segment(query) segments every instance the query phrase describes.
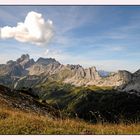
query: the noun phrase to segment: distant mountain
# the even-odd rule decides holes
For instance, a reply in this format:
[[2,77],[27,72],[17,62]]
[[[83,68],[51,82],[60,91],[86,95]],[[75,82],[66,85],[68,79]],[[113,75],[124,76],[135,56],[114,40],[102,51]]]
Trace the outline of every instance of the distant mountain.
[[106,77],[110,75],[112,73],[107,71],[102,70],[98,70],[99,75],[102,77]]
[[59,63],[59,62],[52,58],[40,58],[35,62],[32,58],[31,60],[29,56],[30,55],[27,54],[23,55],[15,61],[10,60],[6,63],[8,64],[1,64],[0,67],[0,84],[2,84],[13,88],[32,87],[50,80],[53,81],[60,81],[64,83],[68,83],[77,86],[87,86],[92,85],[99,86],[120,87],[119,89],[128,91],[133,90],[140,91],[140,84],[139,86],[140,80],[140,74],[139,70],[133,74],[127,71],[123,70],[116,72],[112,73],[104,71],[97,71],[95,67],[86,68],[86,69],[79,65],[69,65],[71,64],[64,65]]

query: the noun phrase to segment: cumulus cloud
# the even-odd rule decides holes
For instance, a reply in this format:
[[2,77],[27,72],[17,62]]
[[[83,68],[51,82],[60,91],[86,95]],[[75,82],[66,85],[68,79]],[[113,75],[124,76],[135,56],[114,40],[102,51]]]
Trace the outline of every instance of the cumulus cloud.
[[7,39],[12,38],[20,42],[25,42],[34,44],[39,45],[46,44],[44,43],[49,43],[53,36],[53,22],[50,20],[45,21],[45,20],[42,16],[42,14],[32,11],[30,12],[29,12],[25,18],[24,22],[19,22],[16,27],[11,27],[7,26],[0,28],[0,38],[3,39]]

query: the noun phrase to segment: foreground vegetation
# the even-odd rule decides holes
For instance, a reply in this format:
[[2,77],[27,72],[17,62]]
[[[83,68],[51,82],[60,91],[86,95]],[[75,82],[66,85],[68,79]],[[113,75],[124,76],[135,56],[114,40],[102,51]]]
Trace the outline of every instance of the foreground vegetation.
[[19,90],[12,90],[3,86],[0,86],[0,134],[93,134],[91,135],[98,134],[140,134],[140,97],[136,94],[131,94],[123,92],[119,92],[113,89],[106,87],[101,88],[97,87],[75,87],[68,84],[64,84],[56,82],[48,82],[50,83],[45,83],[31,89],[24,88]]
[[62,115],[60,116],[68,116],[68,117],[84,119],[84,120],[89,121],[93,123],[103,122],[118,123],[122,122],[122,119],[125,123],[130,122],[139,122],[140,120],[140,96],[134,93],[132,94],[127,93],[118,91],[109,87],[98,87],[94,86],[84,87],[76,87],[69,84],[64,84],[52,81],[53,82],[49,82],[39,85],[32,91],[28,92],[33,94],[31,95],[36,95],[36,98],[38,98],[40,102],[49,104],[50,105],[61,111]]
[[62,118],[57,119],[53,119],[46,116],[40,115],[35,114],[31,112],[25,112],[13,109],[5,108],[7,107],[4,107],[0,108],[0,134],[93,134],[91,135],[96,134],[140,134],[140,124],[138,123],[128,124],[126,125],[125,123],[115,124],[110,124],[106,123],[102,124],[101,123],[95,124],[91,124],[78,119],[60,119]]

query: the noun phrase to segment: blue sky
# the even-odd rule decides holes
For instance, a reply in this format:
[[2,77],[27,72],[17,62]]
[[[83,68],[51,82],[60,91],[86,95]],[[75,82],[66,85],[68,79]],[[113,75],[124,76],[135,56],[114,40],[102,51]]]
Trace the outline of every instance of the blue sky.
[[39,57],[53,57],[57,60],[64,64],[79,64],[85,67],[95,66],[99,69],[102,69],[110,71],[115,71],[125,69],[132,72],[137,71],[140,67],[140,16],[140,6],[0,6],[0,27],[9,26],[14,27],[20,22],[24,22],[25,18],[30,11],[41,13],[44,19],[53,21],[54,35],[50,42],[48,44],[41,46],[29,43],[23,43],[13,39],[0,39],[0,63],[4,63],[10,59],[14,59],[18,58],[22,54],[27,53],[36,60]]

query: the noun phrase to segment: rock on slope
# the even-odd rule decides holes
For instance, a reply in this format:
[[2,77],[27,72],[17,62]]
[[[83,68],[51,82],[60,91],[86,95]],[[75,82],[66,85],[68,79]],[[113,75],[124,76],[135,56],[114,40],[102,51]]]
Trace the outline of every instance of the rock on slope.
[[133,75],[129,81],[128,84],[125,85],[121,88],[125,91],[129,91],[128,92],[130,91],[133,92],[140,92],[140,70],[139,70],[134,73],[133,74]]
[[2,101],[3,105],[5,105],[11,108],[23,110],[23,111],[36,113],[46,115],[57,115],[58,117],[58,112],[53,108],[49,105],[46,104],[48,103],[42,104],[36,100],[31,96],[28,94],[24,92],[13,90],[10,89],[4,86],[0,85],[0,104]]

